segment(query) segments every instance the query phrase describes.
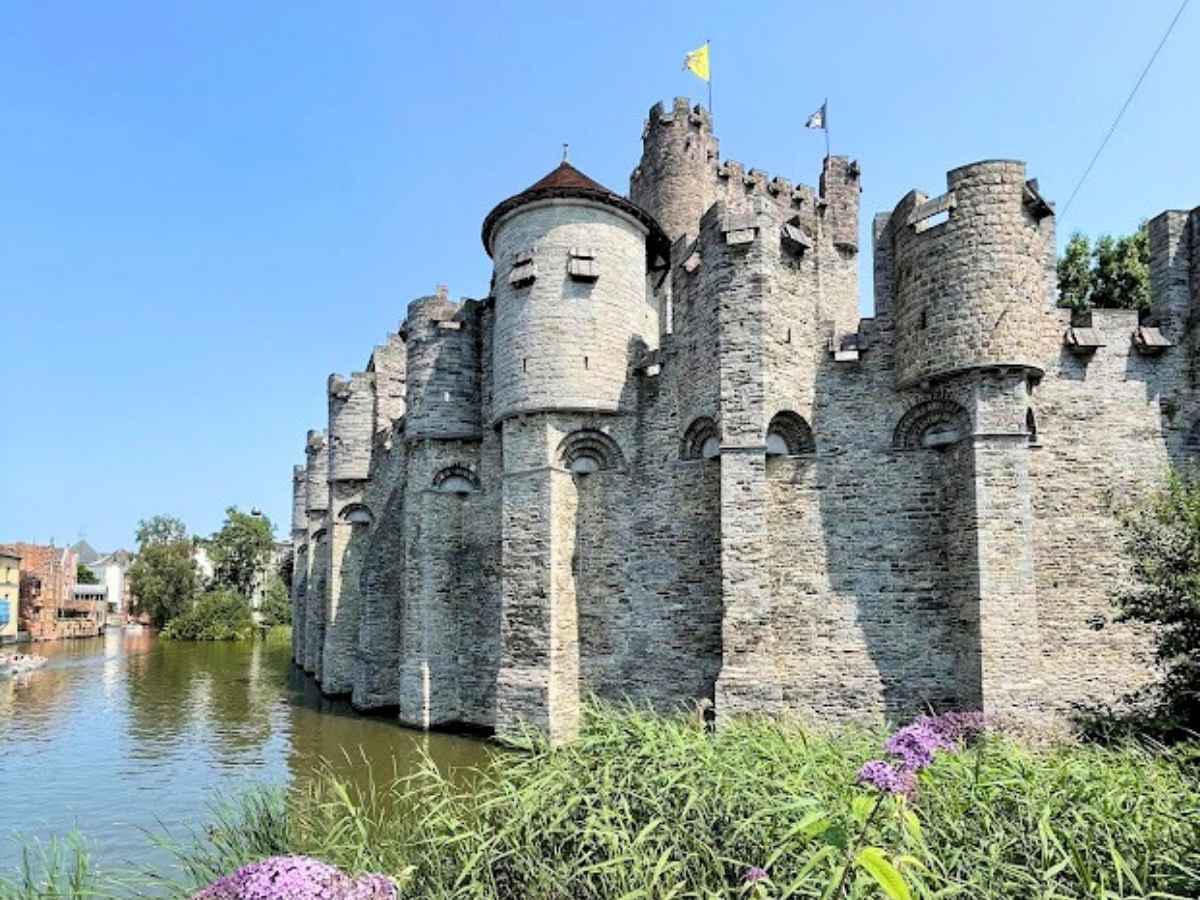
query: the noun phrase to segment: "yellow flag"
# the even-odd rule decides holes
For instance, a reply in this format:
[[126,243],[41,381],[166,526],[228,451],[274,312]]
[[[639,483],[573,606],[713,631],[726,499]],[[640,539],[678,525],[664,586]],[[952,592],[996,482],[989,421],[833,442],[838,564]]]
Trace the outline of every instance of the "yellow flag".
[[707,41],[702,47],[688,53],[685,58],[684,67],[706,82],[710,80],[710,68],[709,45]]

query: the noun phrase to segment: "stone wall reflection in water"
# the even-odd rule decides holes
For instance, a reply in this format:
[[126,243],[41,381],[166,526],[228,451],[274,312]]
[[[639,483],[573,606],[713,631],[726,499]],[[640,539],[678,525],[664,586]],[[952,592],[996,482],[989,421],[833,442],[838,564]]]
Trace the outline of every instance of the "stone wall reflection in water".
[[347,703],[324,699],[312,683],[290,665],[288,648],[269,649],[260,644],[197,644],[160,641],[150,634],[110,634],[103,638],[38,645],[37,651],[50,659],[46,668],[23,679],[0,681],[0,868],[10,873],[19,860],[19,841],[12,836],[43,838],[77,829],[91,841],[99,862],[113,865],[154,863],[162,853],[151,848],[142,830],[156,831],[161,823],[177,834],[204,821],[208,806],[218,794],[233,794],[255,783],[298,784],[325,758],[342,776],[365,782],[364,757],[381,780],[415,767],[420,747],[445,767],[475,766],[486,761],[487,747],[475,739],[407,731],[390,719],[358,716]]

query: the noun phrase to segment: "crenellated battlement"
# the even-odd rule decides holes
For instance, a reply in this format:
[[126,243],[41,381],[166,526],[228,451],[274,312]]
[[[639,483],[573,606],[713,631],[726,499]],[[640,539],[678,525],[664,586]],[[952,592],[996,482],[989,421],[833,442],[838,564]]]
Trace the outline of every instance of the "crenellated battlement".
[[293,543],[298,545],[304,541],[303,535],[307,526],[307,516],[305,507],[306,497],[306,464],[293,465],[293,480],[291,527]]
[[[1053,211],[1026,178],[1024,163],[1008,160],[989,160],[962,166],[947,173],[947,192],[933,198],[915,189],[903,198],[888,219],[883,253],[891,257],[897,354],[896,384],[902,386],[981,366],[1019,366],[1040,373],[1039,349],[1045,314],[1054,299],[1047,296],[1046,267],[1053,258]],[[988,266],[979,265],[980,248],[987,248]]]
[[407,347],[399,331],[388,335],[386,343],[375,347],[367,366],[367,371],[375,373],[375,406],[373,415],[374,429],[377,436],[389,442],[393,425],[404,416],[406,407],[407,379]]
[[1152,302],[1151,315],[1154,321],[1175,339],[1180,339],[1189,325],[1200,312],[1200,207],[1192,210],[1168,210],[1148,221],[1151,263],[1150,268]]
[[675,97],[669,111],[662,101],[655,102],[650,108],[643,129],[643,142],[651,137],[654,129],[669,128],[700,134],[712,132],[712,114],[700,104],[692,105],[689,97]]
[[310,515],[323,513],[328,510],[329,500],[328,480],[329,468],[329,459],[325,431],[309,430],[306,439],[306,490],[305,509]]
[[474,438],[480,435],[480,407],[478,321],[481,304],[474,300],[452,301],[445,286],[439,286],[435,294],[419,298],[409,303],[406,318],[400,333],[406,345],[406,398],[405,433],[408,440],[427,438]]
[[369,476],[371,451],[373,443],[376,378],[374,372],[355,372],[348,378],[335,374],[329,376],[327,384],[329,418],[328,435],[330,458],[330,480],[334,482],[364,480]]
[[830,245],[845,253],[858,252],[860,173],[858,163],[844,156],[825,159],[816,189],[731,159],[720,160],[710,115],[700,107],[691,107],[687,98],[676,98],[673,109],[668,113],[660,103],[654,106],[643,130],[643,156],[630,178],[630,198],[657,218],[672,241],[684,235],[696,237],[702,215],[718,200],[732,209],[747,211],[766,201],[774,205],[782,217],[814,234],[827,234]]

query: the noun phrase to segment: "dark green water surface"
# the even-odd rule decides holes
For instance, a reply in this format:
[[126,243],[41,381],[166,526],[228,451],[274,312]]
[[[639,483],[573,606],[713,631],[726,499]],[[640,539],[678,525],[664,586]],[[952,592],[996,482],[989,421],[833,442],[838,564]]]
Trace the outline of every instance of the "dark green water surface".
[[360,716],[346,703],[323,699],[314,683],[291,665],[287,647],[269,648],[259,643],[178,643],[117,631],[97,639],[44,643],[31,648],[50,659],[47,667],[18,679],[0,679],[0,872],[14,872],[22,842],[77,831],[85,837],[96,861],[106,868],[168,864],[166,853],[153,848],[146,832],[182,834],[206,821],[208,806],[218,794],[233,795],[255,783],[294,784],[310,775],[323,758],[331,761],[345,776],[364,779],[364,754],[380,781],[412,769],[422,748],[446,768],[483,764],[489,751],[481,740],[407,730],[390,718]]

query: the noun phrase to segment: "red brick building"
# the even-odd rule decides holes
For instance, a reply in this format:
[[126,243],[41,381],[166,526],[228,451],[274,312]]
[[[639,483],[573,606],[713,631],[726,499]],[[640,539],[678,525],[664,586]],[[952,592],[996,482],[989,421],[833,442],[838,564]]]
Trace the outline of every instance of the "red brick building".
[[16,542],[4,548],[21,558],[20,571],[19,630],[28,634],[30,640],[36,641],[72,637],[95,636],[100,630],[94,603],[77,600],[75,594],[78,557],[72,549]]

